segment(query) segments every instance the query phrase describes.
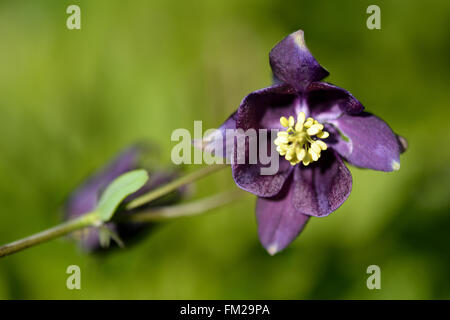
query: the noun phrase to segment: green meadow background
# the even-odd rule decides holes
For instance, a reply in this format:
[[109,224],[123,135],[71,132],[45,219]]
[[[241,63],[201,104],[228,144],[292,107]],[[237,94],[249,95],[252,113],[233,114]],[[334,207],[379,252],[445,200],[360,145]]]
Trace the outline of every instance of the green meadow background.
[[[84,255],[70,239],[59,239],[0,260],[0,298],[5,299],[433,299],[450,299],[450,133],[449,129],[450,107],[450,1],[305,1],[233,0],[219,1],[197,0],[105,1],[12,1],[0,0],[0,243],[6,243],[59,223],[61,219],[61,208],[69,192],[88,175],[129,143],[145,139],[156,141],[161,147],[159,157],[163,163],[170,164],[171,134],[175,128],[193,129],[193,120],[203,120],[204,129],[216,127],[234,110],[245,95],[272,82],[267,53],[283,37],[298,29],[304,29],[307,44],[317,59],[331,74],[327,80],[350,91],[372,112],[382,117],[400,134],[408,138],[410,149],[402,156],[400,172],[387,173],[351,168],[354,180],[353,191],[348,201],[330,217],[312,219],[302,234],[284,252],[271,257],[259,245],[254,211],[255,197],[250,194],[230,205],[201,216],[180,219],[163,225],[134,246],[99,256]],[[227,169],[196,184],[195,198],[236,187]],[[73,264],[81,266],[82,290],[66,290],[66,267]],[[66,7],[72,4],[81,6],[82,30],[66,29]],[[381,6],[381,30],[368,30],[366,9],[371,3]],[[367,290],[367,267],[373,263],[381,267],[381,290]]]

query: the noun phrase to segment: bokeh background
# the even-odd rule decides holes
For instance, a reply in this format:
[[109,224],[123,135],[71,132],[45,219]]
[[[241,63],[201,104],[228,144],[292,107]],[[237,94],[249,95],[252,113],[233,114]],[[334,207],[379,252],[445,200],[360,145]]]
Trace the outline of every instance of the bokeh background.
[[[285,251],[271,258],[258,243],[254,208],[255,198],[250,195],[235,203],[201,216],[180,219],[163,225],[135,246],[98,257],[84,254],[69,239],[59,239],[0,260],[0,299],[318,299],[407,299],[450,298],[450,151],[449,110],[450,92],[450,1],[300,1],[238,0],[216,1],[201,0],[101,1],[12,1],[0,0],[0,243],[5,243],[60,223],[62,206],[68,193],[85,177],[126,145],[137,140],[152,139],[161,145],[161,161],[170,163],[171,133],[176,128],[193,128],[193,120],[203,120],[204,128],[215,128],[232,112],[247,93],[271,84],[268,51],[286,35],[300,28],[304,30],[308,46],[318,60],[332,75],[326,80],[351,91],[372,112],[387,120],[394,129],[408,139],[411,148],[401,158],[401,170],[393,174],[351,168],[355,183],[350,198],[339,210],[326,218],[312,219],[300,237]],[[235,187],[228,169],[197,183],[195,198]],[[66,290],[66,267],[72,264],[80,265],[82,273],[82,290]],[[66,7],[77,3],[81,8],[82,30],[66,29]],[[371,3],[381,6],[381,30],[368,30],[366,9]],[[368,290],[366,268],[373,263],[381,267],[381,290]]]

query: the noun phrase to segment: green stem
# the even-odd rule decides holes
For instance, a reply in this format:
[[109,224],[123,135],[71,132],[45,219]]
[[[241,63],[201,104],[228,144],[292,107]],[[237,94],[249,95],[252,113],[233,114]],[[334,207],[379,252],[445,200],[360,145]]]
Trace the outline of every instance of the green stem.
[[126,209],[130,210],[138,207],[155,200],[175,190],[200,178],[208,175],[219,170],[224,168],[228,166],[227,164],[217,164],[204,167],[185,176],[171,182],[159,188],[153,190],[133,200],[126,205]]
[[67,234],[74,231],[85,227],[94,225],[100,221],[99,217],[97,212],[91,212],[79,218],[72,220],[66,222],[51,228],[30,236],[5,245],[0,247],[0,257],[15,253],[22,250],[59,237]]
[[161,221],[180,217],[198,215],[215,208],[222,206],[238,199],[244,194],[241,190],[234,190],[225,192],[199,200],[184,204],[154,208],[141,212],[119,218],[119,221],[146,222]]
[[[72,232],[76,230],[91,226],[100,226],[102,223],[97,212],[94,211],[86,214],[76,219],[68,221],[54,227],[5,245],[0,246],[0,257],[15,253],[25,249],[62,236]],[[224,204],[233,200],[237,196],[230,193],[226,195],[220,194],[207,199],[198,201],[194,203],[175,206],[175,210],[168,207],[142,213],[142,217],[137,213],[138,218],[134,218],[135,215],[129,217],[131,221],[152,221],[173,218],[180,216],[195,214],[195,210],[205,211]],[[214,165],[208,166],[184,176],[133,200],[126,207],[126,209],[133,209],[159,198],[185,185],[228,166],[224,164],[222,165]]]

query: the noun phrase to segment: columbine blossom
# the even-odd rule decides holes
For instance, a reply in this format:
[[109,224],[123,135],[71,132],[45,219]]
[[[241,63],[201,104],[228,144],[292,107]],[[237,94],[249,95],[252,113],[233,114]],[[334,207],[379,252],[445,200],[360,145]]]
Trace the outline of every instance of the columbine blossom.
[[[256,211],[260,241],[271,255],[283,249],[294,240],[301,231],[310,217],[324,217],[339,208],[348,197],[352,188],[352,177],[343,160],[354,166],[382,171],[400,170],[399,154],[407,147],[404,138],[397,136],[383,120],[365,111],[363,105],[347,91],[334,85],[321,81],[329,74],[316,60],[305,45],[303,31],[297,31],[284,39],[270,51],[270,63],[275,80],[274,85],[251,93],[244,98],[236,112],[229,117],[219,129],[221,133],[230,128],[246,130],[253,129],[278,130],[277,137],[274,142],[280,158],[279,171],[273,175],[261,175],[262,164],[232,164],[232,174],[237,186],[258,196]],[[250,149],[246,144],[246,153]]]
[[[74,219],[95,209],[102,193],[109,184],[115,179],[126,172],[137,169],[146,169],[149,173],[149,180],[141,189],[128,197],[124,200],[123,204],[126,204],[137,197],[156,188],[165,184],[178,177],[178,173],[172,169],[163,169],[155,168],[154,164],[147,160],[152,160],[148,157],[151,150],[146,146],[141,144],[129,147],[121,152],[107,165],[95,173],[79,186],[69,197],[64,210],[66,220]],[[106,226],[124,240],[131,240],[147,229],[149,223],[115,222],[109,222]],[[92,227],[81,231],[77,234],[81,247],[86,251],[96,251],[102,249],[99,240],[99,229]],[[150,207],[156,207],[160,205],[169,205],[178,202],[184,194],[182,189],[162,198],[155,202],[133,210],[124,211],[125,209],[120,210],[120,214],[131,214]]]

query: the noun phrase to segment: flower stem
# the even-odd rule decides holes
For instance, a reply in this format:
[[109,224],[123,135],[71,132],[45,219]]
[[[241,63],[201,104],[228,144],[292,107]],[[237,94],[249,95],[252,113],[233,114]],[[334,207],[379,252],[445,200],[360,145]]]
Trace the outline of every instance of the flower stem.
[[[63,223],[54,227],[5,245],[0,246],[0,257],[6,256],[50,240],[63,236],[76,230],[91,226],[97,226],[102,223],[97,212],[93,211],[75,219]],[[203,212],[235,200],[237,197],[237,192],[229,192],[191,203],[169,207],[162,207],[126,217],[126,220],[138,222],[162,220],[185,216]],[[228,166],[224,164],[222,165],[214,165],[208,166],[182,177],[137,198],[130,202],[125,209],[133,209],[159,198],[185,185]],[[124,218],[120,217],[120,221]]]
[[72,220],[66,222],[49,229],[43,231],[30,236],[5,245],[0,247],[0,257],[15,253],[25,249],[39,244],[59,237],[67,234],[73,231],[89,226],[93,225],[100,220],[97,212],[91,212],[76,219]]
[[126,205],[126,209],[130,210],[138,207],[155,200],[177,189],[198,179],[205,176],[224,168],[228,166],[227,164],[216,164],[205,167],[186,175],[163,186],[159,188],[153,190],[133,200]]
[[179,205],[167,206],[150,209],[130,215],[119,218],[119,221],[142,222],[148,222],[161,221],[176,218],[201,214],[211,209],[219,207],[236,200],[244,194],[241,190],[233,190],[231,191],[223,192],[219,194],[202,199]]

